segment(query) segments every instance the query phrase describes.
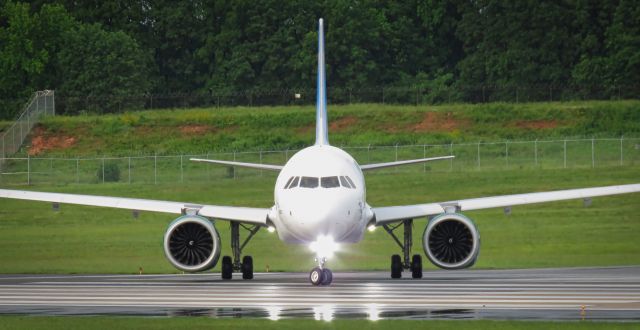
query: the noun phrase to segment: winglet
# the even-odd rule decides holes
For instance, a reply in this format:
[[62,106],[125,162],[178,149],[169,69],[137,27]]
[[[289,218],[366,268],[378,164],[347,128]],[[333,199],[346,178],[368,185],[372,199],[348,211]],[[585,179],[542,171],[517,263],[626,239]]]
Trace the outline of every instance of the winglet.
[[328,136],[327,113],[326,83],[325,76],[324,42],[323,19],[319,19],[318,42],[318,61],[317,84],[316,107],[316,145],[329,145]]

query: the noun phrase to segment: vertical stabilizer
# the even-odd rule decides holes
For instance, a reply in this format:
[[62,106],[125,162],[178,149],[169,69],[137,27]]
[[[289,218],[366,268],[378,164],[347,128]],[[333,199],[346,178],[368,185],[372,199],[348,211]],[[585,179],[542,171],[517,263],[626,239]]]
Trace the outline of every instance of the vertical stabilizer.
[[323,19],[319,19],[318,38],[318,60],[317,83],[316,108],[316,145],[329,145],[328,136],[327,113],[326,83],[325,76],[324,38]]

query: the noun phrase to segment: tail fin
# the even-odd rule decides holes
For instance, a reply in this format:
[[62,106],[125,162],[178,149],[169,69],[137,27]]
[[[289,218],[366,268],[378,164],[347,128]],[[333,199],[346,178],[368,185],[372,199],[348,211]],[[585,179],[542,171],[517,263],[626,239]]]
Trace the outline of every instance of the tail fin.
[[324,42],[324,37],[323,18],[319,19],[318,42],[318,61],[317,84],[316,107],[316,145],[329,145],[328,136],[327,113],[326,85],[325,76]]

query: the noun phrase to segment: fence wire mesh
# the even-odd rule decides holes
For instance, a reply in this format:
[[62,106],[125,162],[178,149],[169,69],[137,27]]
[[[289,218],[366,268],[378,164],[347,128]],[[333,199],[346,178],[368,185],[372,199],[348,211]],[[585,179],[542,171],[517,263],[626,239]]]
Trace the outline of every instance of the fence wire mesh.
[[[640,165],[640,138],[622,138],[613,139],[576,139],[487,142],[448,144],[405,145],[385,146],[343,147],[361,164],[374,163],[449,155],[455,155],[453,159],[371,171],[371,175],[396,172],[411,173],[455,172],[493,170],[522,170],[611,167]],[[214,182],[221,179],[232,179],[255,176],[277,176],[276,172],[216,165],[189,161],[190,158],[230,160],[268,164],[283,164],[299,150],[276,150],[196,154],[117,157],[93,157],[61,158],[23,157],[5,158],[6,163],[0,176],[0,185],[48,184],[98,184],[110,182],[152,184],[203,182]]]

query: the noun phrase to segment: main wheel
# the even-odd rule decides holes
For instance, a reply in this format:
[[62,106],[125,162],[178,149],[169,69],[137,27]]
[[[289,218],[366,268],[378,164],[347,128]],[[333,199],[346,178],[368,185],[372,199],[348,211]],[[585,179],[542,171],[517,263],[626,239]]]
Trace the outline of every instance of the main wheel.
[[398,279],[396,278],[401,278],[403,266],[402,265],[401,257],[398,255],[392,255],[391,260],[391,278]]
[[233,267],[232,260],[230,256],[225,256],[222,258],[221,273],[222,279],[227,280],[228,280],[232,279]]
[[242,275],[243,279],[247,280],[249,279],[253,279],[253,261],[251,256],[245,256],[244,258],[243,256],[242,267]]
[[323,270],[319,267],[316,267],[311,270],[309,277],[309,279],[312,285],[316,286],[320,285],[323,282],[324,278],[324,274]]
[[419,279],[423,277],[422,266],[422,260],[421,255],[415,254],[417,255],[413,255],[412,259],[411,268],[412,274],[412,278],[417,279]]
[[330,285],[332,281],[332,273],[330,269],[325,268],[321,271],[323,271],[323,280],[321,284],[322,285]]

